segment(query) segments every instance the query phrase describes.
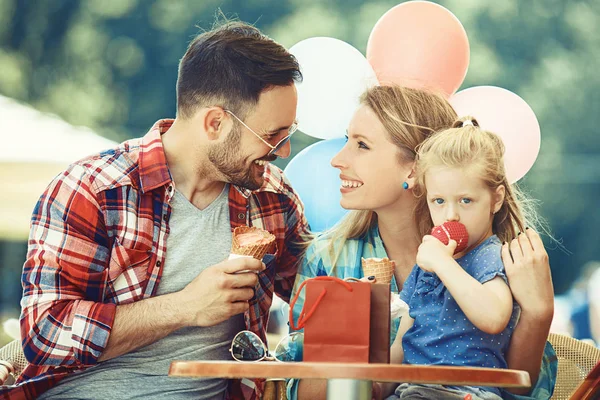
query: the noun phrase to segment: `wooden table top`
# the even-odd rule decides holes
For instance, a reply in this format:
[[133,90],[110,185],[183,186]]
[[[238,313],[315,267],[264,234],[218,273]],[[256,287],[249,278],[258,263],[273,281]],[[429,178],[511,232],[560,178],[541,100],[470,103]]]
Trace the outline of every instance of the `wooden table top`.
[[526,371],[488,368],[449,366],[434,366],[383,364],[306,362],[288,363],[274,361],[248,362],[227,361],[172,361],[168,376],[187,377],[255,378],[288,378],[311,379],[351,379],[387,382],[399,382],[456,385],[461,386],[525,387],[530,387],[530,377]]

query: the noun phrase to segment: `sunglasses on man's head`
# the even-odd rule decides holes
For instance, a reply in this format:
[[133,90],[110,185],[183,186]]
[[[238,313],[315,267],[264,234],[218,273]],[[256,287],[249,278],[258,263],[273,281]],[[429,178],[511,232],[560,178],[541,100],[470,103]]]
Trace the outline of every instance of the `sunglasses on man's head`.
[[304,337],[302,332],[294,332],[282,338],[276,347],[272,355],[269,352],[266,346],[259,336],[250,331],[241,331],[233,339],[229,350],[235,360],[243,362],[273,361],[290,362],[302,361],[303,351],[303,341]]
[[283,138],[276,144],[272,145],[268,142],[259,134],[251,128],[232,112],[230,110],[224,109],[224,111],[232,116],[241,124],[251,132],[257,137],[265,144],[271,149],[268,154],[269,156],[274,154],[278,151],[290,140],[293,133],[297,130],[298,126],[298,122],[296,119],[288,129],[288,135]]

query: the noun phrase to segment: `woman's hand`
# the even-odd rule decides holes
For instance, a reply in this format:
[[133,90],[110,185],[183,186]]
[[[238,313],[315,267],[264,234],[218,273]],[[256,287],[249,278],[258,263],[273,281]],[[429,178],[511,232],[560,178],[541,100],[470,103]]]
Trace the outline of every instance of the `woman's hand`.
[[442,266],[445,262],[454,260],[452,257],[457,244],[454,240],[450,240],[448,245],[444,245],[440,240],[430,235],[425,235],[418,249],[416,260],[418,266],[425,271],[435,273],[436,268]]
[[[552,319],[554,308],[553,290],[548,257],[541,239],[537,233],[531,229],[527,229],[509,244],[505,243],[502,248],[502,257],[510,287],[514,298],[521,307],[521,316],[512,336],[509,348],[506,357],[509,368],[528,371],[533,385],[537,385],[542,359]],[[522,395],[528,394],[531,389],[509,388],[510,392]]]
[[548,255],[544,248],[543,242],[537,232],[528,228],[510,243],[503,244],[502,251],[502,257],[510,287],[514,298],[520,306],[523,312],[544,319],[551,318],[554,310],[554,294]]
[[372,283],[377,283],[376,281],[376,277],[374,276],[370,276],[368,277],[364,277],[357,280],[361,282]]

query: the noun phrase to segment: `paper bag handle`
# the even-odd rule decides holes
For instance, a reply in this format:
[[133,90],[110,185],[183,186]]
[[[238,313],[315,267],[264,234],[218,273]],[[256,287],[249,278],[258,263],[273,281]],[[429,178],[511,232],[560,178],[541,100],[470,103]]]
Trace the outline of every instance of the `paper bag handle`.
[[352,292],[353,290],[352,286],[348,283],[336,277],[324,276],[318,276],[304,281],[300,286],[290,304],[289,315],[289,320],[292,330],[298,330],[304,328],[306,322],[313,314],[321,301],[328,291],[324,287],[323,290],[308,313],[306,313],[303,306],[298,319],[298,326],[295,325],[293,315],[293,310],[296,302],[304,286],[310,281],[315,280],[336,282],[344,286],[348,291]]

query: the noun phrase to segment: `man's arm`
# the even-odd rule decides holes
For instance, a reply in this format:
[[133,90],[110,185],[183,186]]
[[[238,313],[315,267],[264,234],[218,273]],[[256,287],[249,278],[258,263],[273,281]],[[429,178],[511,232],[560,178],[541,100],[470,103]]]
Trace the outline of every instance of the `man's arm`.
[[100,362],[114,358],[153,343],[185,325],[183,318],[178,311],[175,293],[151,298],[125,305],[117,306],[114,320],[110,335],[106,346],[98,360]]
[[153,343],[180,328],[188,326],[212,326],[228,319],[232,316],[245,312],[248,308],[248,302],[254,295],[253,287],[259,282],[255,272],[240,273],[240,271],[248,270],[257,272],[264,269],[264,264],[252,258],[244,257],[226,261],[206,269],[181,291],[156,297],[117,307],[116,314],[107,345],[99,359],[99,362],[114,358]]
[[275,280],[275,293],[285,301],[289,303],[292,290],[294,286],[297,272],[305,251],[312,237],[309,228],[308,222],[304,213],[304,207],[297,194],[291,186],[287,179],[281,174],[282,184],[288,191],[286,195],[282,196],[278,196],[284,203],[280,205],[285,208],[285,229],[284,247],[279,249],[280,254],[277,260],[277,264]]
[[37,365],[59,366],[63,365],[76,367],[95,364],[106,344],[113,322],[116,308],[115,304],[105,304],[98,302],[104,289],[108,261],[110,257],[109,241],[104,228],[104,218],[85,167],[74,165],[50,184],[39,200],[33,212],[27,257],[23,267],[22,281],[23,289],[21,325],[24,353],[29,363]]
[[76,165],[52,182],[37,204],[33,216],[28,252],[22,275],[23,287],[21,331],[25,356],[31,364],[54,366],[87,366],[125,353],[153,342],[184,325],[213,325],[247,309],[257,278],[255,273],[234,274],[242,270],[262,270],[265,266],[259,261],[249,258],[226,261],[204,271],[181,292],[124,305],[102,302],[110,253],[108,240],[104,228],[103,214],[92,190],[92,185],[83,166]]

